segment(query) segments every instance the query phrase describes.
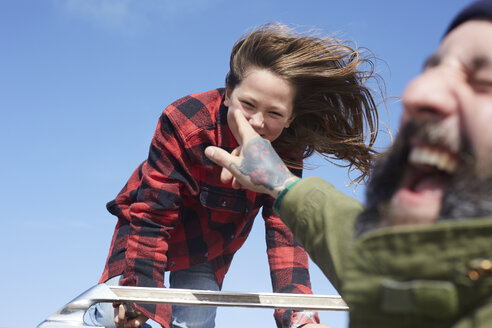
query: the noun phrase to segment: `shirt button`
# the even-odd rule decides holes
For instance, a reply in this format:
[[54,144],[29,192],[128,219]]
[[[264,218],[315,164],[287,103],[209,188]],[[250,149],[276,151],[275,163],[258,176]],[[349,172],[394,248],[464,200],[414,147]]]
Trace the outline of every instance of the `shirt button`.
[[175,262],[173,260],[171,263],[171,267],[174,267],[175,266]]
[[208,251],[207,253],[204,254],[205,257],[208,257],[209,255]]
[[235,237],[235,235],[233,233],[231,236],[231,239],[234,239]]
[[222,207],[226,207],[227,206],[227,202],[225,201],[223,201],[221,205]]

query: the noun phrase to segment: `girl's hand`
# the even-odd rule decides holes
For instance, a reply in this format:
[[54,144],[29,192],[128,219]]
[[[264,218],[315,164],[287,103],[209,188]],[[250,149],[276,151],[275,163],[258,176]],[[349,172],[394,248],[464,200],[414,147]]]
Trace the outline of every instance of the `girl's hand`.
[[[138,328],[149,319],[139,311],[133,308],[130,312],[128,306],[133,306],[133,304],[129,305],[130,304],[121,304],[114,310],[115,316],[114,322],[117,327],[132,328]],[[127,315],[132,312],[131,316]]]

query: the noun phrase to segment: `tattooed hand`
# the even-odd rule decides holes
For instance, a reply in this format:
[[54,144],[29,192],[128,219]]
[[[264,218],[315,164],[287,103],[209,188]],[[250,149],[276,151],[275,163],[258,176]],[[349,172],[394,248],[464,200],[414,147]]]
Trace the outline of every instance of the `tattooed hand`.
[[231,183],[235,189],[244,188],[263,193],[267,193],[274,197],[292,182],[299,179],[290,172],[273,148],[268,140],[261,138],[248,123],[243,115],[239,110],[234,113],[234,119],[238,128],[239,137],[238,143],[241,145],[230,154],[222,149],[212,146],[206,148],[205,153],[208,158],[223,167],[221,178],[222,183]]

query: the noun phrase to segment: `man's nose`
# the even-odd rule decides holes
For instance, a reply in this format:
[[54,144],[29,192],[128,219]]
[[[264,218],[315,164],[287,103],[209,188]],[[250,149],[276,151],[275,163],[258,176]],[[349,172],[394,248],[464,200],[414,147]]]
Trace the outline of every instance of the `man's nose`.
[[453,75],[444,68],[434,68],[426,70],[409,83],[402,97],[402,102],[404,106],[404,110],[402,118],[402,122],[411,119],[428,118],[441,119],[450,115],[456,112],[458,101],[456,98],[456,79],[453,79]]

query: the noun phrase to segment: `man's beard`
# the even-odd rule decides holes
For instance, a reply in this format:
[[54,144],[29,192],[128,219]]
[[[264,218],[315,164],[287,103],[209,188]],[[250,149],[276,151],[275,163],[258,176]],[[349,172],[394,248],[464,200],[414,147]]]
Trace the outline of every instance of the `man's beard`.
[[[374,166],[366,192],[366,208],[358,217],[355,227],[355,237],[359,236],[366,232],[386,225],[391,218],[392,213],[397,212],[397,208],[392,211],[387,210],[392,197],[400,186],[408,162],[408,158],[411,147],[409,141],[412,136],[424,136],[429,134],[434,127],[432,123],[425,124],[416,122],[410,122],[403,127],[392,147]],[[450,177],[442,201],[438,221],[484,217],[492,214],[492,160],[488,159],[490,163],[488,172],[477,172],[475,158],[471,149],[470,144],[466,138],[461,138],[459,153],[461,157],[457,169]]]

